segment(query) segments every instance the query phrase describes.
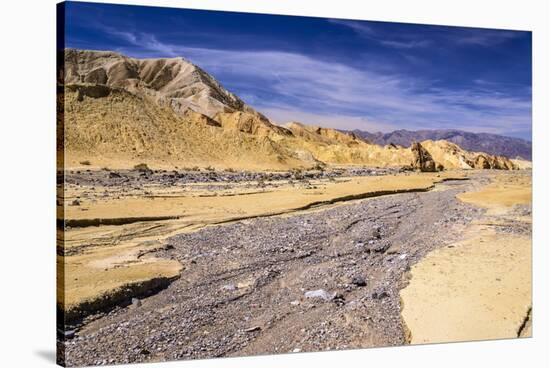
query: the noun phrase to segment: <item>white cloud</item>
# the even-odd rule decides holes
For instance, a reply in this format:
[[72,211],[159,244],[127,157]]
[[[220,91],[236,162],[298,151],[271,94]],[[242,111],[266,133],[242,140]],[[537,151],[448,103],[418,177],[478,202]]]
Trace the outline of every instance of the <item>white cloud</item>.
[[383,40],[379,42],[382,43],[380,44],[387,46],[400,49],[406,49],[421,48],[431,46],[432,42],[428,40],[410,40],[406,41],[386,40],[388,41]]
[[358,129],[372,132],[383,131],[385,132],[400,129],[400,127],[392,124],[383,123],[372,120],[367,117],[363,117],[344,115],[337,115],[319,114],[284,108],[270,107],[266,107],[261,110],[268,118],[277,124],[283,125],[289,122],[298,122],[310,125],[335,128],[339,129],[348,130]]
[[345,20],[339,19],[328,19],[329,23],[335,24],[347,27],[353,30],[358,34],[365,37],[370,38],[377,34],[373,27],[370,26],[364,21]]
[[329,23],[340,25],[353,30],[356,34],[369,40],[376,41],[385,46],[400,49],[406,49],[427,47],[432,45],[434,40],[438,40],[438,42],[450,44],[487,47],[494,46],[521,36],[525,32],[517,31],[483,29],[459,27],[448,27],[446,32],[442,33],[434,29],[432,34],[433,40],[428,40],[421,34],[402,34],[398,36],[394,34],[387,33],[368,24],[364,21],[344,20],[330,19]]
[[467,45],[471,45],[487,47],[497,45],[521,36],[524,32],[501,30],[496,30],[464,28],[460,28],[453,39],[458,44]]
[[114,28],[107,26],[101,26],[101,29],[107,33],[107,34],[112,36],[116,38],[122,39],[132,44],[137,44],[137,38],[135,34],[131,32],[124,31],[120,31]]
[[415,37],[410,34],[400,36],[399,38],[391,37],[387,34],[382,34],[373,27],[369,25],[364,21],[328,19],[329,23],[340,25],[351,29],[358,35],[362,37],[378,43],[386,47],[398,49],[403,49],[424,48],[433,45],[431,41],[423,38]]
[[[140,33],[131,34],[111,32],[129,43],[129,47],[119,51],[146,56],[183,56],[219,78],[232,81],[247,91],[248,95],[242,94],[243,99],[275,120],[294,120],[307,119],[307,123],[350,129],[356,128],[387,131],[396,128],[419,129],[451,128],[498,133],[530,130],[531,120],[531,100],[495,92],[484,85],[483,89],[465,90],[436,89],[431,87],[431,82],[407,76],[384,74],[365,69],[360,70],[343,64],[316,59],[302,54],[277,51],[241,51],[187,47],[160,42],[154,36]],[[269,97],[262,98],[249,91],[260,91]]]

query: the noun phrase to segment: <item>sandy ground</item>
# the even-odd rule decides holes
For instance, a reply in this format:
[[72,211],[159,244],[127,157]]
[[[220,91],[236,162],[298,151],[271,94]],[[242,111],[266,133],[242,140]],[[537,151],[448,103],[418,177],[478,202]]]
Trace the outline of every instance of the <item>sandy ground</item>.
[[531,335],[531,226],[530,208],[531,200],[531,175],[510,173],[493,177],[492,183],[473,191],[456,195],[460,200],[486,209],[485,216],[471,224],[464,234],[464,240],[434,251],[413,267],[410,273],[410,285],[401,291],[403,319],[410,333],[409,340],[412,344],[522,337]]
[[[340,178],[336,181],[314,180],[298,184],[278,183],[264,187],[247,183],[188,183],[180,187],[146,178],[121,187],[115,182],[79,178],[81,185],[67,189],[84,208],[100,203],[153,196],[151,203],[164,203],[164,198],[177,201],[202,197],[207,207],[185,207],[204,215],[172,219],[70,228],[67,232],[70,245],[64,250],[74,272],[82,272],[82,280],[100,279],[107,289],[81,287],[75,282],[72,290],[77,298],[90,290],[97,296],[74,304],[91,314],[76,325],[67,322],[65,331],[77,328],[67,340],[58,340],[62,360],[69,365],[128,363],[387,346],[417,343],[531,336],[530,253],[530,172],[470,171],[467,180],[451,180],[431,186],[444,178],[426,175]],[[267,202],[241,204],[240,210],[252,216],[235,220],[233,211],[219,212],[226,200],[237,197],[243,200],[260,195],[277,200],[277,193],[283,198],[294,190],[296,195],[320,190],[339,195],[314,208],[297,201],[285,202],[298,205],[275,215]],[[388,184],[405,190],[422,183],[418,191],[362,198],[375,187],[366,183]],[[151,277],[152,271],[142,267],[166,267],[167,277]],[[125,286],[109,289],[111,271]],[[352,196],[348,193],[361,182],[367,191]],[[179,276],[169,280],[171,271]],[[119,219],[127,218],[121,209]],[[109,301],[115,307],[104,308]]]
[[459,241],[465,228],[484,213],[483,209],[458,201],[455,194],[474,189],[475,184],[486,179],[476,173],[470,180],[447,181],[426,192],[405,193],[354,200],[276,216],[259,217],[201,228],[197,231],[180,233],[165,240],[169,247],[154,253],[157,258],[178,260],[184,267],[180,277],[161,291],[130,305],[121,305],[90,317],[65,344],[66,362],[71,365],[83,365],[157,361],[344,349],[402,345],[406,343],[402,324],[399,291],[404,285],[403,274],[432,250]]
[[[177,216],[191,223],[218,222],[243,217],[252,217],[292,211],[316,204],[325,204],[332,201],[347,200],[354,196],[360,197],[369,193],[376,195],[382,192],[397,192],[407,190],[423,190],[446,178],[462,177],[466,174],[448,173],[421,173],[409,175],[370,177],[343,178],[335,182],[314,182],[309,187],[283,186],[275,189],[252,193],[233,191],[232,195],[218,195],[211,192],[210,196],[205,196],[205,191],[187,192],[182,191],[179,196],[175,192],[168,196],[161,189],[161,193],[115,199],[111,196],[103,197],[103,188],[94,188],[99,195],[81,201],[80,206],[68,206],[65,213],[67,219],[97,219]],[[68,192],[68,198],[75,196],[75,192]],[[157,188],[147,188],[151,191]]]
[[79,220],[108,220],[119,219],[123,222],[119,225],[72,227],[58,234],[65,246],[57,251],[59,262],[64,270],[59,283],[58,296],[59,306],[63,306],[69,318],[84,316],[84,312],[115,303],[122,298],[126,300],[131,293],[139,294],[149,287],[162,287],[178,276],[183,266],[175,260],[157,258],[151,254],[166,246],[162,240],[177,233],[193,231],[208,225],[223,223],[240,219],[288,213],[318,205],[329,205],[335,202],[384,194],[430,189],[436,182],[455,177],[464,177],[463,173],[443,173],[369,177],[340,178],[335,181],[322,180],[310,182],[306,185],[284,185],[261,189],[243,184],[215,190],[202,184],[172,188],[158,185],[149,185],[145,188],[134,188],[130,185],[105,187],[89,185],[75,185],[66,187],[66,197],[68,205],[73,199],[79,200],[79,205],[69,205],[65,209],[65,218],[70,221]]

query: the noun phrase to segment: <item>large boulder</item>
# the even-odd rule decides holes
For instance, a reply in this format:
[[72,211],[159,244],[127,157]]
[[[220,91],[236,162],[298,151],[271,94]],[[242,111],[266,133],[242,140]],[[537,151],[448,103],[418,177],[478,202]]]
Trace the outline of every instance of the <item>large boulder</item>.
[[433,172],[437,171],[436,164],[431,155],[419,142],[416,142],[411,145],[411,150],[413,154],[413,161],[411,165],[413,169],[419,170],[423,172]]

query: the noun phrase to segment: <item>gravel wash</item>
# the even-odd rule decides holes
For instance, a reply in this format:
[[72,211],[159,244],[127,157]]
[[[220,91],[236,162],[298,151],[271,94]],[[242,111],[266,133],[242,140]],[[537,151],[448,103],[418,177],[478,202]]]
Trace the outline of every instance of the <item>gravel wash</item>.
[[439,184],[432,191],[384,196],[288,215],[254,219],[205,228],[197,232],[178,235],[167,240],[168,247],[155,255],[178,260],[184,267],[180,278],[155,295],[89,319],[76,333],[75,338],[65,341],[65,364],[70,365],[98,365],[311,351],[403,345],[406,340],[406,331],[401,320],[399,292],[407,283],[405,276],[410,267],[435,248],[445,246],[459,239],[464,228],[472,221],[480,218],[485,210],[458,201],[454,196],[488,180],[480,173],[467,181],[451,181]]

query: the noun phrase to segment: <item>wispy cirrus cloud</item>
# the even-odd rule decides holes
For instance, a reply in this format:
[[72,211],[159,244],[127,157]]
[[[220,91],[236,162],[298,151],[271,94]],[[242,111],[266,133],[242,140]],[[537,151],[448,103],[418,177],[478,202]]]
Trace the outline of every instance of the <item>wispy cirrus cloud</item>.
[[[472,82],[470,88],[443,87],[425,75],[395,72],[387,65],[376,65],[377,61],[370,61],[358,67],[348,63],[318,58],[304,52],[292,52],[275,49],[260,49],[240,50],[217,47],[192,47],[182,42],[166,40],[162,33],[152,33],[127,24],[121,29],[98,22],[88,24],[97,32],[117,41],[115,50],[136,57],[170,57],[183,56],[215,76],[229,89],[279,123],[292,120],[339,128],[387,131],[399,128],[411,129],[456,128],[479,132],[503,133],[531,131],[531,96],[530,91],[504,93],[493,81],[486,81],[480,78]],[[461,29],[439,33],[434,30],[432,37],[426,38],[425,34],[396,32],[392,27],[381,28],[367,22],[340,20],[327,20],[330,24],[346,27],[364,39],[398,53],[419,68],[431,67],[422,61],[423,54],[446,36],[456,45],[481,45],[503,42],[516,36],[492,32],[480,34]]]
[[91,24],[94,28],[120,41],[124,41],[129,45],[142,49],[145,54],[153,52],[156,53],[161,53],[167,56],[177,56],[177,47],[158,41],[156,37],[152,34],[128,30],[122,31],[112,27],[97,22]]
[[371,130],[450,128],[508,134],[529,138],[531,129],[531,33],[524,32],[383,22],[224,13],[147,7],[132,7],[72,2],[67,5],[67,45],[71,47],[118,51],[127,55],[142,58],[183,56],[211,73],[227,88],[276,121],[299,120],[312,124]]
[[363,129],[387,131],[401,126],[409,129],[432,128],[455,128],[459,126],[466,130],[497,133],[528,130],[531,123],[531,102],[529,98],[515,96],[485,89],[452,90],[432,87],[429,81],[399,75],[381,74],[367,70],[362,70],[338,63],[322,61],[302,54],[277,51],[238,51],[188,47],[161,42],[152,35],[135,34],[131,37],[119,36],[129,41],[128,47],[123,47],[120,51],[136,56],[148,57],[152,55],[183,56],[200,66],[218,78],[227,81],[226,86],[241,95],[251,104],[277,121],[306,119],[305,123]]
[[[432,46],[436,43],[441,44],[450,44],[466,46],[479,46],[484,47],[495,46],[522,36],[522,32],[501,30],[480,29],[459,27],[438,27],[430,26],[430,39],[427,39],[424,32],[411,32],[407,33],[382,31],[372,26],[366,21],[342,20],[330,19],[328,23],[339,25],[351,29],[358,35],[367,39],[375,41],[384,46],[402,49],[422,48]],[[399,23],[395,27],[402,27]]]
[[383,40],[379,43],[385,46],[391,47],[399,49],[407,49],[418,48],[429,47],[432,43],[431,41],[425,40],[411,40],[405,41],[387,40]]
[[465,28],[455,31],[456,36],[452,38],[457,44],[468,45],[472,45],[485,47],[498,45],[507,41],[515,39],[521,36],[522,32],[498,30],[483,30],[483,32],[479,32],[479,30]]
[[332,24],[340,25],[351,29],[360,35],[366,37],[370,38],[375,36],[378,34],[376,30],[366,22],[362,21],[347,20],[337,19],[328,19],[327,21]]
[[113,27],[108,26],[104,25],[98,25],[100,29],[110,36],[124,40],[132,44],[137,44],[138,40],[135,33],[126,31],[121,31]]
[[383,33],[371,26],[365,21],[342,20],[334,19],[329,19],[328,22],[332,24],[343,26],[352,30],[361,37],[368,39],[386,47],[400,49],[424,48],[432,45],[432,41],[422,37],[423,36],[408,34],[399,34],[399,35]]

